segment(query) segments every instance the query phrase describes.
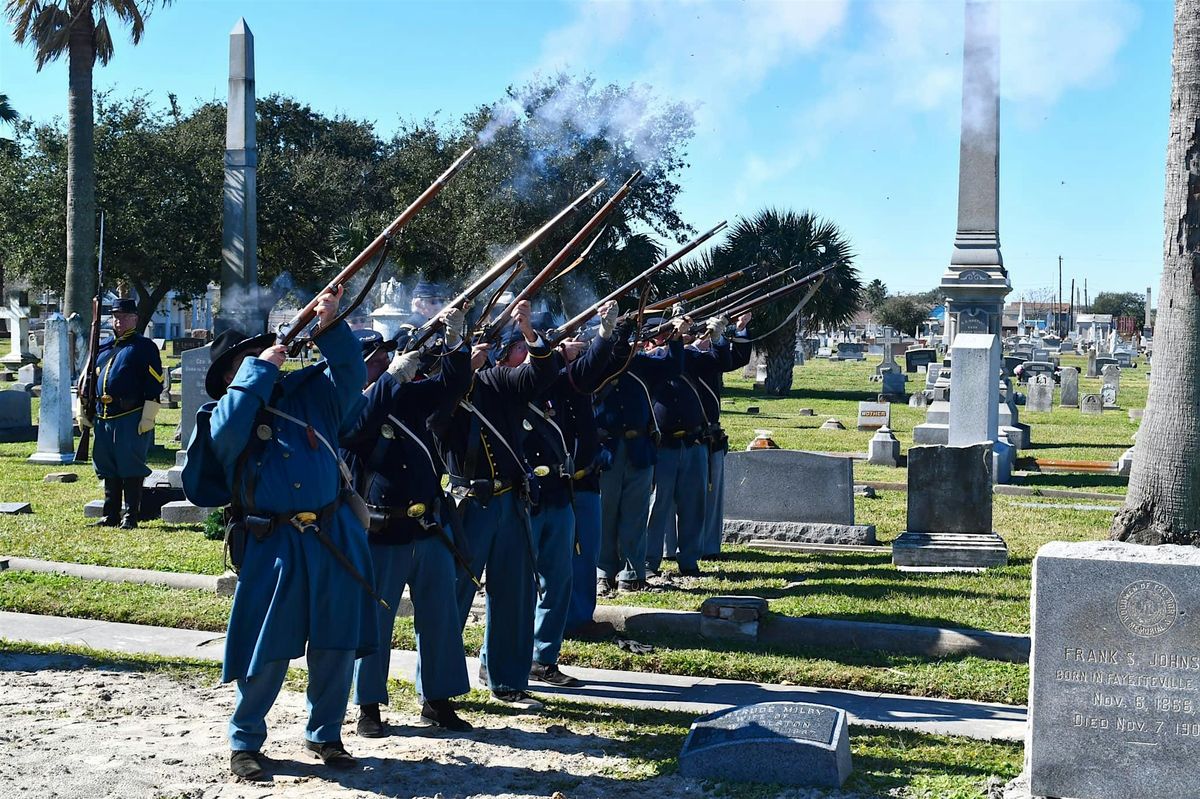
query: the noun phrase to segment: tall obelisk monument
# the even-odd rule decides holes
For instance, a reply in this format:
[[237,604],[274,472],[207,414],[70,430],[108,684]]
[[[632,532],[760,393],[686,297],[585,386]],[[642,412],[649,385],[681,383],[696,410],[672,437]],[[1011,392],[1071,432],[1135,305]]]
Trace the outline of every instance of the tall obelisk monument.
[[940,283],[947,297],[946,342],[949,346],[958,332],[1001,334],[1004,298],[1012,289],[1001,257],[999,235],[999,5],[989,0],[967,0],[965,7],[964,53],[958,221],[951,262]]
[[226,135],[221,286],[221,309],[215,324],[218,331],[234,326],[252,335],[265,330],[265,312],[257,310],[257,276],[256,169],[257,165],[253,36],[244,19],[239,19],[230,35],[229,86]]

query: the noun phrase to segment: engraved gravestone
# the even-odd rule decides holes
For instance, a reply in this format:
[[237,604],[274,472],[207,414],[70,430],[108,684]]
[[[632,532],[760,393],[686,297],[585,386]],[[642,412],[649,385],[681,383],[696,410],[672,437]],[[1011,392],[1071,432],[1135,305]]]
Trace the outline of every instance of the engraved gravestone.
[[798,702],[769,702],[721,711],[699,718],[692,725],[679,757],[679,772],[686,777],[727,781],[813,786],[840,787],[853,771],[845,711],[828,706]]
[[1060,406],[1065,407],[1077,407],[1079,402],[1079,370],[1073,367],[1063,367],[1060,373],[1061,389],[1060,402]]
[[842,342],[837,344],[837,358],[840,360],[850,360],[861,361],[865,360],[866,350],[866,344],[859,342]]
[[1030,412],[1048,412],[1052,409],[1053,381],[1048,375],[1040,374],[1035,376],[1030,380],[1027,407]]
[[1100,394],[1089,393],[1080,395],[1080,406],[1082,414],[1101,414],[1103,410],[1102,398]]
[[1120,374],[1120,368],[1115,365],[1106,365],[1101,371],[1102,383],[1101,394],[1105,408],[1115,408],[1117,405],[1117,395],[1119,390]]
[[914,348],[905,351],[905,358],[906,372],[911,373],[917,373],[920,366],[929,366],[937,361],[937,353],[935,349],[931,348]]
[[890,421],[890,403],[884,402],[859,402],[858,409],[857,429],[862,430],[877,430],[888,425]]
[[182,400],[181,421],[181,447],[186,449],[194,426],[196,413],[202,405],[212,400],[205,391],[205,379],[211,360],[211,345],[184,351],[181,356],[181,396]]
[[[1029,752],[1032,795],[1094,799],[1152,799],[1197,796],[1196,764],[1200,761],[1200,583],[1195,580],[1200,558],[1197,548],[1171,545],[1152,547],[1115,542],[1050,543],[1040,548],[1033,569],[1032,642]],[[1098,754],[1105,760],[1102,768],[1095,767]]]

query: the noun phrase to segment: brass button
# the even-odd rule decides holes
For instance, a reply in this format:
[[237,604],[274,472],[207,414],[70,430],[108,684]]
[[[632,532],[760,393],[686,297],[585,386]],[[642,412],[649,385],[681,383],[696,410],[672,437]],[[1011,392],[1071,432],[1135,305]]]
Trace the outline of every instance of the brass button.
[[301,483],[297,482],[293,484],[293,488],[297,490],[301,488]]

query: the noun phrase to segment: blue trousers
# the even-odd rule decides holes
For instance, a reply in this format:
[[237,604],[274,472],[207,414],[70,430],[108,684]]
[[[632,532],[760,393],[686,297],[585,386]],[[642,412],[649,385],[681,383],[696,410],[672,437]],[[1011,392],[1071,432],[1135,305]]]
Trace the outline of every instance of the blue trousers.
[[[309,650],[306,655],[309,671],[307,693],[308,722],[305,731],[306,740],[321,743],[339,741],[347,704],[354,666],[354,652],[346,650]],[[289,664],[286,659],[264,664],[253,677],[237,679],[235,707],[227,729],[231,748],[235,751],[260,751],[267,736],[265,719],[284,682]]]
[[147,465],[148,451],[154,439],[154,430],[139,435],[137,429],[141,419],[141,410],[112,419],[95,418],[92,454],[94,470],[101,479],[125,479],[137,477],[144,478],[152,471]]
[[404,588],[408,584],[413,607],[418,657],[415,680],[417,694],[422,699],[447,699],[470,691],[456,601],[456,565],[450,552],[438,537],[427,537],[399,546],[370,544],[376,588],[391,610],[378,609],[380,647],[377,651],[356,661],[354,704],[386,704],[388,700],[387,682],[395,617]]
[[663,447],[658,450],[658,460],[654,470],[655,487],[647,530],[646,569],[656,571],[660,568],[668,527],[677,527],[678,563],[680,569],[696,569],[700,555],[700,539],[704,522],[704,507],[707,485],[708,447],[697,444],[684,444],[677,448]]
[[575,514],[575,534],[579,549],[572,557],[573,577],[570,602],[567,614],[565,629],[571,631],[593,621],[596,604],[596,569],[599,556],[601,532],[601,495],[596,491],[580,491],[575,494],[574,510]]
[[568,608],[570,604],[573,575],[573,559],[575,539],[575,514],[570,504],[559,506],[544,506],[531,516],[531,523],[537,550],[537,571],[541,593],[535,608],[533,660],[544,665],[557,664],[566,625]]
[[636,467],[630,463],[625,442],[619,440],[614,456],[613,468],[600,474],[601,505],[602,509],[600,551],[596,577],[623,580],[645,580],[647,536],[647,521],[655,466]]
[[724,465],[726,453],[724,449],[709,453],[709,473],[711,480],[711,486],[706,498],[703,533],[701,541],[701,557],[720,554],[723,536]]
[[[485,508],[475,498],[468,498],[459,506],[463,519],[464,532],[472,558],[472,570],[478,575],[486,569],[486,631],[480,659],[489,676],[489,687],[494,693],[526,690],[532,661],[534,613],[537,592],[534,571],[536,553],[532,551],[529,513],[523,502],[511,491],[491,499]],[[474,583],[464,573],[458,576],[458,605],[460,629],[465,624],[476,590]]]

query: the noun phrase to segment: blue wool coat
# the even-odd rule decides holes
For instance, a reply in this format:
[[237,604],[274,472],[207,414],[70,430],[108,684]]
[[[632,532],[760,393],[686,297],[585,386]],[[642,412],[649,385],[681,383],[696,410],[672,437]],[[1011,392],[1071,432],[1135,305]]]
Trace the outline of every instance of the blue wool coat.
[[[236,500],[259,515],[276,515],[319,510],[336,500],[343,485],[334,456],[302,426],[263,411],[267,404],[308,423],[335,447],[342,428],[357,417],[362,401],[361,388],[366,376],[359,343],[344,323],[329,330],[319,341],[327,363],[284,374],[264,359],[244,359],[228,391],[211,409],[211,449],[223,468],[227,485]],[[353,651],[360,657],[377,649],[376,605],[366,591],[315,537],[282,525],[261,542],[250,534],[235,593],[227,635],[223,674],[224,681],[254,676],[268,663],[303,656],[306,648]],[[366,534],[348,505],[340,506],[326,529],[333,542],[369,582],[374,574]],[[237,460],[248,446],[250,450],[236,482]]]

